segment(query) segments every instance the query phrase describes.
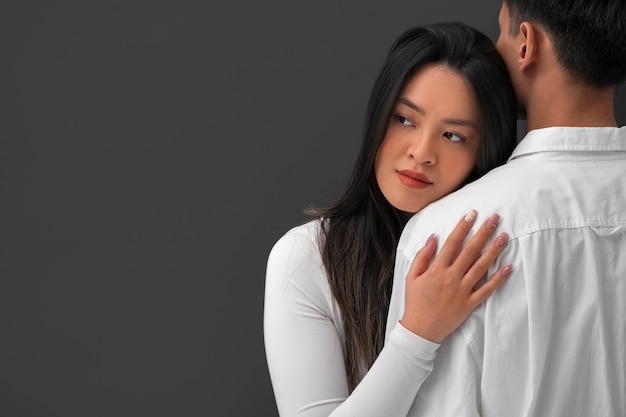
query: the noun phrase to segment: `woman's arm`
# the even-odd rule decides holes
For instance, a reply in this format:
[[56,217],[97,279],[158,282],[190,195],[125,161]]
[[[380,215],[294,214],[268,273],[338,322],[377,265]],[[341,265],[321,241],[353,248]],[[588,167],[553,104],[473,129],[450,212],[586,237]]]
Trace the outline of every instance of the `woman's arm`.
[[293,229],[279,239],[270,253],[267,264],[264,313],[264,331],[267,360],[278,409],[281,416],[327,416],[348,397],[348,387],[344,362],[343,339],[339,311],[331,295],[325,271],[319,253],[317,241],[318,223],[314,222]]
[[406,330],[398,329],[383,350],[372,368],[350,397],[345,369],[341,317],[330,291],[325,271],[320,258],[315,229],[312,222],[289,232],[276,243],[268,258],[264,310],[264,328],[267,360],[278,409],[281,416],[334,417],[346,416],[373,417],[402,415],[406,414],[420,385],[430,372],[438,345],[422,339]]
[[[343,338],[340,315],[332,297],[310,222],[308,226],[293,229],[277,242],[269,256],[267,268],[264,321],[266,352],[270,374],[280,416],[353,417],[405,416],[422,384],[432,369],[438,344],[429,341],[400,326],[395,327],[375,363],[350,396],[344,364]],[[411,272],[412,282],[433,284],[437,281],[433,278],[418,279],[431,269],[427,267],[437,245],[432,242],[416,255]],[[469,256],[475,256],[484,246],[491,232],[486,230],[477,234],[464,250],[465,257],[458,256],[462,261]],[[471,225],[460,223],[444,246],[459,245]],[[483,275],[490,263],[489,259],[501,251],[500,247],[487,250],[488,258],[481,257],[473,271],[477,273],[484,267]],[[449,311],[468,310],[458,297],[448,307]],[[439,268],[441,279],[450,281],[450,271]],[[431,265],[439,265],[436,257]],[[427,295],[432,292],[426,287]]]
[[380,417],[406,414],[421,383],[430,373],[437,344],[423,340],[407,331],[397,333],[383,350],[372,368],[350,397],[344,362],[343,333],[340,313],[331,293],[316,241],[317,229],[311,223],[291,230],[276,243],[268,258],[265,294],[264,327],[267,361],[280,416],[319,417],[338,416]]

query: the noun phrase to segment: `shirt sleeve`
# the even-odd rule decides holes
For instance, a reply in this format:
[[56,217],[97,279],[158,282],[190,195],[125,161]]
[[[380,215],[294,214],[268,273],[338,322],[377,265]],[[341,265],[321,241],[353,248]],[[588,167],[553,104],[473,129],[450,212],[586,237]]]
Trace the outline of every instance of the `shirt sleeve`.
[[340,317],[332,298],[317,246],[310,235],[291,231],[281,238],[270,252],[267,264],[264,315],[264,333],[268,367],[280,416],[317,417],[355,417],[406,416],[418,390],[431,371],[439,345],[421,338],[399,325],[395,326],[377,360],[350,396],[344,362],[343,337],[341,323],[336,323]]
[[405,255],[403,248],[403,240],[406,238],[404,232],[402,235],[397,249],[394,267],[394,272],[391,297],[386,326],[386,342],[387,344],[391,332],[402,317],[405,309],[405,300],[406,278],[412,261]]

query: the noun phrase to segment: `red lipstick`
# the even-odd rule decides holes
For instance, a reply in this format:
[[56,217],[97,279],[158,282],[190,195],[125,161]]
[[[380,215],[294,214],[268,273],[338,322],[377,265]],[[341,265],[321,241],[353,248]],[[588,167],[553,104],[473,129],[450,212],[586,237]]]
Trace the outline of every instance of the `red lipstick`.
[[415,171],[409,170],[398,170],[397,173],[399,181],[404,185],[411,188],[418,189],[422,189],[432,184],[429,178],[425,175],[421,173]]

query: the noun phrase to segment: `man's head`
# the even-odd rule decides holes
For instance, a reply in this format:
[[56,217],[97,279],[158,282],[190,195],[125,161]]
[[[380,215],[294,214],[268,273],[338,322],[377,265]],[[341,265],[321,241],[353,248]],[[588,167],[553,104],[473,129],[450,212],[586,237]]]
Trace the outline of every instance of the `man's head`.
[[[618,85],[626,79],[626,0],[504,0],[502,14],[508,12],[508,16],[503,16],[508,22],[508,29],[501,27],[499,46],[500,51],[506,58],[507,52],[500,49],[507,45],[501,41],[504,36],[517,37],[520,33],[524,22],[540,26],[548,36],[558,63],[569,73],[572,82],[581,83],[598,88],[604,88]],[[503,33],[507,29],[509,33]]]

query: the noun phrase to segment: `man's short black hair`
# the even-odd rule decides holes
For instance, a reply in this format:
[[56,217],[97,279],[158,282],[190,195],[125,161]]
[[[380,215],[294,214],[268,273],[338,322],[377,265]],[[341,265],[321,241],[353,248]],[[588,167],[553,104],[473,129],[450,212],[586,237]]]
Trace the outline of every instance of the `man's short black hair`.
[[622,0],[503,0],[509,10],[511,31],[515,34],[522,22],[537,23],[543,26],[551,40],[558,60],[572,75],[575,81],[581,81],[599,88],[615,86],[626,80],[626,1]]

